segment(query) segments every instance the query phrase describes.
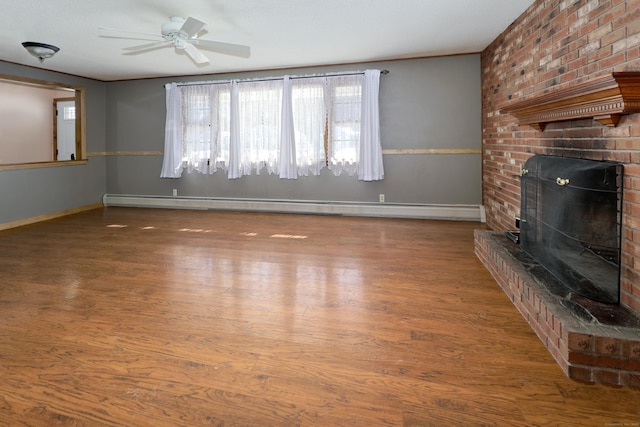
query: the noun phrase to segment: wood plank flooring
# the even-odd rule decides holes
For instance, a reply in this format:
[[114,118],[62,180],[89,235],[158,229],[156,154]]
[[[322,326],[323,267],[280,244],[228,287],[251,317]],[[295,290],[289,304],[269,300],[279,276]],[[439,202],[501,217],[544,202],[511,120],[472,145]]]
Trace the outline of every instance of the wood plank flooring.
[[473,231],[480,223],[298,215],[116,208],[106,208],[0,232],[0,426],[589,426],[640,425],[640,391],[578,383],[567,378],[473,253]]

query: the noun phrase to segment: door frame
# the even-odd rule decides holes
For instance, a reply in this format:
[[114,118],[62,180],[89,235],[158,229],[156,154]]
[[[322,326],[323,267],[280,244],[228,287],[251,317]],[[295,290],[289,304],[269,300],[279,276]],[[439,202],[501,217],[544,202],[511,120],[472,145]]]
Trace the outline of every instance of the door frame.
[[[57,124],[58,118],[58,113],[57,104],[60,102],[65,102],[76,101],[76,97],[70,97],[68,98],[54,98],[53,101],[53,157],[54,161],[58,161],[58,128]],[[77,157],[77,136],[75,141],[76,149],[76,159]]]

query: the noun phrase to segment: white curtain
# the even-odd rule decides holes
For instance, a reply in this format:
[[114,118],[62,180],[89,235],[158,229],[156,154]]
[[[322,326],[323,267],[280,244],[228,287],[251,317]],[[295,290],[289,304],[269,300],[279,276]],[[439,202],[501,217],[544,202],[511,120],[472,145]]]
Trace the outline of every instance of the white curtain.
[[238,84],[235,80],[231,85],[229,109],[230,119],[229,154],[228,179],[237,179],[242,176],[241,165],[241,159],[240,155],[241,151],[239,132],[240,125],[239,116],[239,104],[238,100],[239,96]]
[[166,93],[166,113],[165,132],[164,155],[161,173],[161,178],[178,178],[182,175],[183,163],[182,156],[183,152],[182,135],[183,135],[182,116],[182,101],[180,89],[175,82],[165,85]]
[[179,86],[174,83],[166,85],[167,114],[165,128],[165,149],[161,177],[168,178],[179,178],[185,168],[190,173],[194,171],[207,174],[212,174],[219,168],[227,169],[229,145],[229,89],[230,85],[226,84]]
[[362,90],[362,111],[360,127],[360,153],[358,165],[358,179],[364,181],[382,180],[384,176],[383,160],[380,131],[379,116],[379,90],[380,70],[366,70],[364,76]]
[[258,175],[264,166],[269,174],[278,174],[281,117],[283,80],[269,80],[267,81],[244,82],[238,86],[238,110],[239,126],[240,168],[242,175],[250,175],[254,170]]
[[217,85],[194,85],[181,87],[182,99],[182,112],[185,119],[183,123],[183,155],[188,173],[195,171],[205,174],[211,174],[215,172],[216,168],[218,124],[218,118],[216,105]]
[[364,181],[380,180],[384,178],[378,107],[380,70],[367,70],[364,74],[341,75],[258,80],[178,86],[175,82],[166,86],[167,112],[165,130],[165,149],[161,177],[178,179],[184,169],[210,174],[219,169],[226,169],[230,180],[265,169],[270,174],[277,174],[284,179],[295,179],[299,176],[319,175],[323,167],[328,167],[336,176],[345,172]]
[[213,105],[215,109],[214,113],[217,118],[215,120],[217,131],[215,138],[216,155],[215,160],[215,169],[221,169],[228,170],[230,153],[230,147],[231,107],[230,103],[231,95],[231,83],[225,84],[217,84],[214,93],[214,101]]
[[295,160],[298,176],[320,175],[322,168],[326,167],[325,138],[326,117],[325,96],[326,78],[309,78],[292,79],[292,95],[291,99],[295,134]]
[[361,114],[362,74],[355,75],[333,76],[327,78],[328,82],[327,88],[328,96],[328,167],[336,176],[345,172],[351,176],[356,173],[360,156],[360,126]]
[[293,116],[292,103],[292,90],[290,76],[285,76],[283,80],[283,85],[281,123],[280,156],[279,163],[280,167],[279,176],[282,179],[297,179],[296,156],[296,141]]

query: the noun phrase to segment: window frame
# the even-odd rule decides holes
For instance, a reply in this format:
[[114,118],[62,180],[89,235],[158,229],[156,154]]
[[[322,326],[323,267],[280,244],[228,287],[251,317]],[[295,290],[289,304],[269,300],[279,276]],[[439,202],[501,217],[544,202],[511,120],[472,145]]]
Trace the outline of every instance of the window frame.
[[[0,164],[0,171],[41,168],[82,165],[87,163],[86,144],[86,120],[85,107],[86,91],[85,87],[23,77],[3,74],[0,74],[0,80],[4,83],[31,86],[37,88],[53,90],[58,89],[74,91],[73,98],[75,99],[76,117],[76,130],[75,134],[76,142],[76,160],[60,160],[28,162]],[[54,142],[52,142],[51,149],[54,150]],[[53,133],[53,119],[51,123]]]

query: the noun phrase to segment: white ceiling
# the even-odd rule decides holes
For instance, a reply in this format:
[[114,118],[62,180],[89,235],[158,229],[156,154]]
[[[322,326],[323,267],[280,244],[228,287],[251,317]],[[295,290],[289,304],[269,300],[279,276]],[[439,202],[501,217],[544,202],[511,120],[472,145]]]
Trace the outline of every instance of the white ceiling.
[[[480,52],[532,4],[535,0],[46,0],[0,0],[2,11],[0,18],[0,60],[107,81],[155,77],[203,74],[375,61]],[[97,29],[101,27],[155,34],[160,34],[160,25],[172,16],[191,16],[208,24],[207,30],[200,38],[251,46],[251,57],[246,59],[203,51],[210,59],[210,65],[198,66],[183,52],[167,47],[133,55],[123,55],[123,48],[149,42],[99,37]],[[21,46],[25,40],[57,45],[60,51],[42,64]]]

